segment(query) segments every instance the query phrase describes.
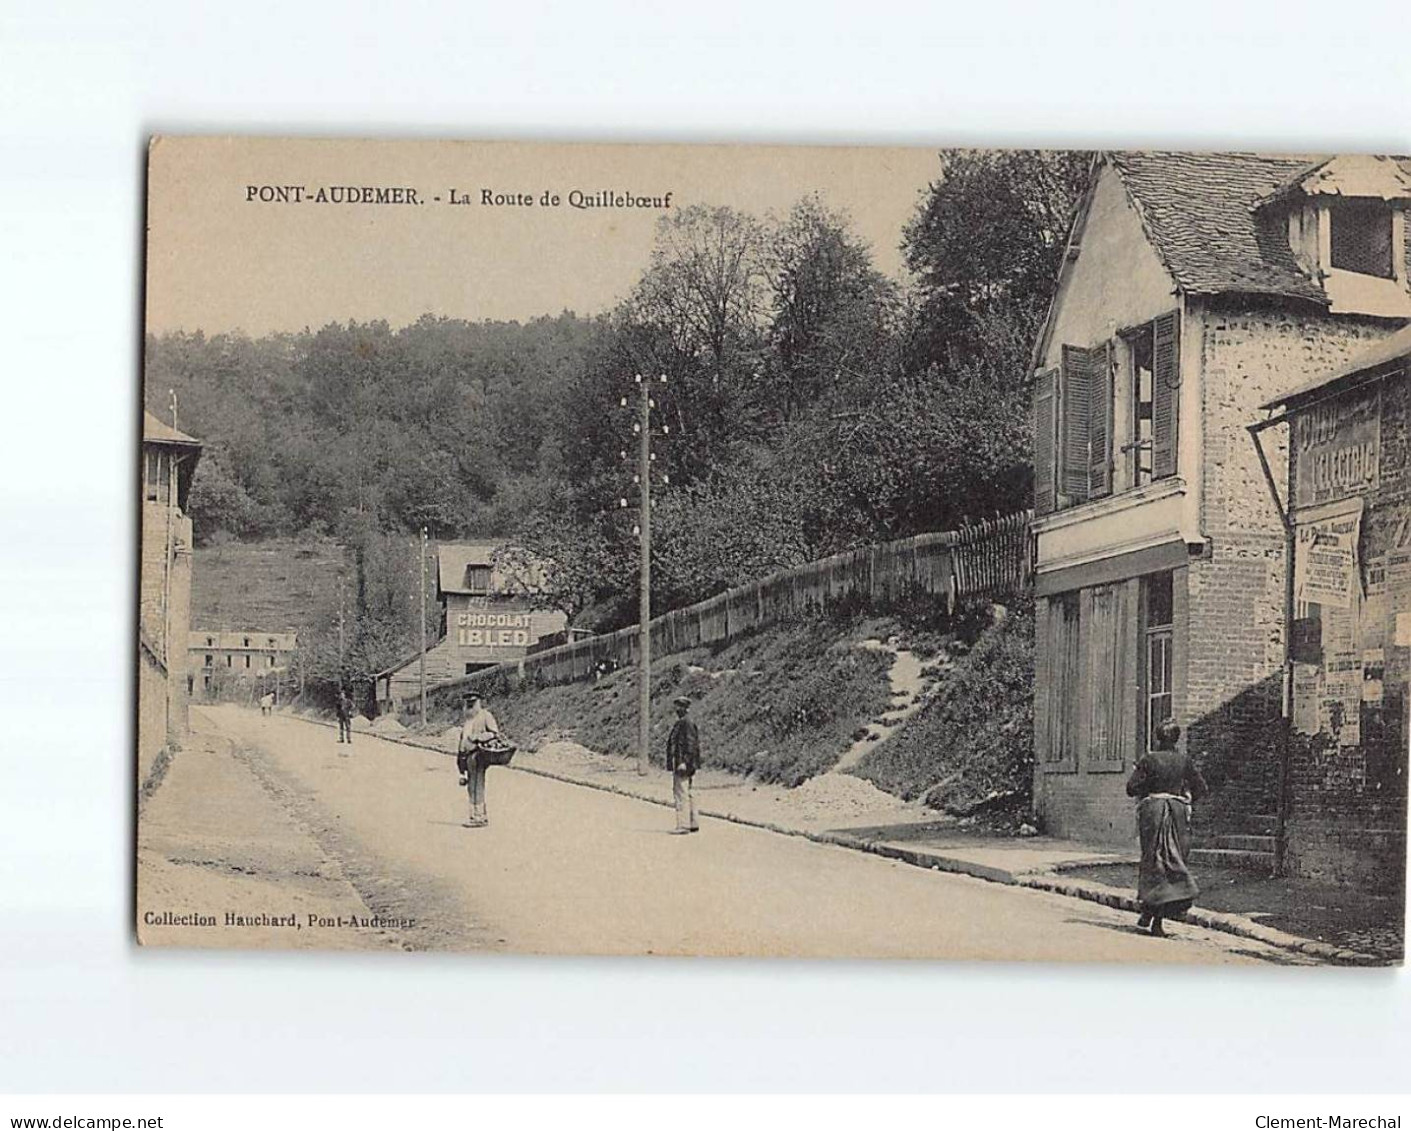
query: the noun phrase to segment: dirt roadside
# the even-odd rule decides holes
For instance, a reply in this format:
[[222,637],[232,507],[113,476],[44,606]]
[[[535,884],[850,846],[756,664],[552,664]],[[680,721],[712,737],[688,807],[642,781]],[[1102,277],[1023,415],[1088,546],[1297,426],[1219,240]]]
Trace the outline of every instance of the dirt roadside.
[[220,737],[199,709],[194,711],[191,743],[175,755],[160,786],[145,803],[137,834],[137,939],[145,946],[230,947],[234,930],[241,946],[362,950],[391,949],[491,949],[495,942],[478,927],[458,897],[416,876],[391,873],[339,829],[339,819],[278,771],[258,748]]

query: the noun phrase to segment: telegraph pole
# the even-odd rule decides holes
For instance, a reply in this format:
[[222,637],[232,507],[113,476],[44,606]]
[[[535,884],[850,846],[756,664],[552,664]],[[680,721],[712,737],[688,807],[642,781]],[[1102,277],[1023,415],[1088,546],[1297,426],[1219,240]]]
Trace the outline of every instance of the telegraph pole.
[[345,649],[345,628],[344,623],[345,581],[344,576],[340,571],[339,578],[338,636],[339,676],[340,690],[342,686]]
[[420,638],[419,672],[420,688],[420,717],[422,730],[426,730],[427,720],[426,655],[427,644],[426,639],[426,569],[427,529],[424,525],[420,531],[420,618],[419,622]]

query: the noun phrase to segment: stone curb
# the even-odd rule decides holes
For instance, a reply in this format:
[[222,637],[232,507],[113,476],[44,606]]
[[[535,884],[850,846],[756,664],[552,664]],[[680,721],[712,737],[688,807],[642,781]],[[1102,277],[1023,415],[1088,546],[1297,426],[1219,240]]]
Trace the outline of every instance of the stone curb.
[[[932,870],[969,875],[986,881],[1038,890],[1137,913],[1141,910],[1133,892],[1096,882],[1064,878],[1059,871],[1016,872],[960,858],[840,832],[815,832],[742,817],[733,813],[700,808],[700,815],[779,834],[863,852]],[[1247,938],[1280,949],[1347,966],[1384,967],[1396,964],[1372,955],[1292,935],[1235,914],[1192,908],[1182,920],[1212,930]],[[671,809],[673,802],[612,783],[591,782],[540,768],[512,764],[507,768],[534,776],[617,795]],[[412,734],[388,735],[364,729],[357,733],[451,756],[450,751]],[[285,716],[333,729],[336,724],[300,716]]]

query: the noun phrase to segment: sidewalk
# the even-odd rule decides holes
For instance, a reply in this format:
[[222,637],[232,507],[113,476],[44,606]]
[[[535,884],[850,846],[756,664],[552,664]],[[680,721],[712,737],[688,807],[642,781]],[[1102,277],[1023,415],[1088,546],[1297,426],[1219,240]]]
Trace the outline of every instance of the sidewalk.
[[[723,771],[702,771],[695,781],[700,814],[903,861],[911,865],[1069,896],[1136,913],[1136,845],[1129,854],[1046,836],[1022,838],[992,834],[884,793],[869,783],[842,773],[825,773],[794,789],[753,784]],[[1358,900],[1360,914],[1350,916],[1339,904],[1350,894],[1347,890],[1300,880],[1274,880],[1258,873],[1206,868],[1197,877],[1203,890],[1199,905],[1188,913],[1186,921],[1330,963],[1361,966],[1393,965],[1402,961],[1402,914],[1399,900]],[[511,769],[671,807],[671,775],[656,765],[640,776],[633,759],[594,752],[567,741],[545,743],[539,750],[517,753]],[[436,736],[363,727],[386,739],[451,753],[455,742],[455,728]]]

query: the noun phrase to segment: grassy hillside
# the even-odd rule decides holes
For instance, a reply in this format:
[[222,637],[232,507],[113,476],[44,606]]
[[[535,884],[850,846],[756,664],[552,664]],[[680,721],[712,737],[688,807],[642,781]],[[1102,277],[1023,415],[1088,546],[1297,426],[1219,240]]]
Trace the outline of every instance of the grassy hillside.
[[[858,647],[876,628],[861,618],[816,615],[733,641],[719,649],[704,648],[665,657],[653,664],[653,760],[660,763],[673,717],[672,699],[686,693],[696,701],[691,713],[700,726],[705,764],[793,787],[833,766],[855,735],[888,706],[890,657]],[[571,739],[599,752],[634,753],[637,741],[637,686],[635,669],[622,669],[593,682],[493,694],[492,707],[502,725],[523,745],[554,739]]]
[[253,629],[267,632],[304,628],[315,609],[337,598],[338,575],[344,564],[343,548],[332,542],[300,542],[272,540],[266,542],[199,547],[194,551],[191,629]]

